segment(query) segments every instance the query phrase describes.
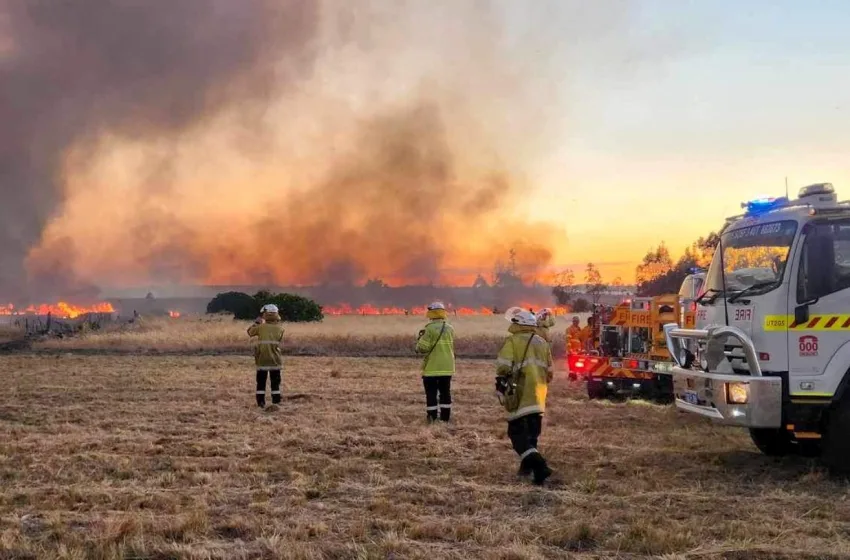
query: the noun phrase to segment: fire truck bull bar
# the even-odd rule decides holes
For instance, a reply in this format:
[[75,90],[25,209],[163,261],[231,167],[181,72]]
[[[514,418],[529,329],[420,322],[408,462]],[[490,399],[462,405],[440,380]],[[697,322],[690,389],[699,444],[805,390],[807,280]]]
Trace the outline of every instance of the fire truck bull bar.
[[[667,345],[674,362],[671,372],[673,379],[675,403],[679,409],[709,418],[721,424],[753,428],[780,428],[782,420],[782,382],[780,377],[763,376],[755,347],[746,333],[736,327],[722,326],[706,329],[683,329],[674,324],[666,324],[664,330]],[[750,371],[749,375],[735,374],[726,351],[726,342],[730,337],[741,344]],[[705,342],[705,350],[697,352],[698,342]],[[698,358],[700,369],[694,367]]]

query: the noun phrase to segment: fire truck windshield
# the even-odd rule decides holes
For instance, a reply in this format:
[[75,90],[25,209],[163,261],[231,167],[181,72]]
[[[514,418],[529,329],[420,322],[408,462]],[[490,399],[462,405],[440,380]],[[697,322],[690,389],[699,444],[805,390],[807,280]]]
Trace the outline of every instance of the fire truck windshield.
[[721,237],[721,241],[716,250],[706,278],[705,290],[711,292],[715,298],[725,293],[729,295],[747,290],[747,295],[755,295],[776,288],[782,281],[789,252],[797,230],[797,221],[785,220],[742,227],[725,232]]

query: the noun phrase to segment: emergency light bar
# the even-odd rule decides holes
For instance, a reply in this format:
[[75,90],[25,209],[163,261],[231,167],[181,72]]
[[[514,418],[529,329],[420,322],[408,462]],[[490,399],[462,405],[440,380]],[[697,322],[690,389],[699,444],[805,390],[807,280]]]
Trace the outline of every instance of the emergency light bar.
[[789,201],[787,197],[781,197],[777,198],[773,197],[761,197],[741,204],[741,207],[746,209],[748,215],[755,215],[767,212],[787,205]]

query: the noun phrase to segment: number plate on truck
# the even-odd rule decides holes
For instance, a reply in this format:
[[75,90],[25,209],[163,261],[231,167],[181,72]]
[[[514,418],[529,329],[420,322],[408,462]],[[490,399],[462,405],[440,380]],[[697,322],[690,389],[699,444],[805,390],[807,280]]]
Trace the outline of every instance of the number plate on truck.
[[616,368],[622,368],[622,362],[620,361],[611,361],[610,363],[611,367]]
[[690,404],[697,405],[698,403],[698,397],[696,392],[692,391],[685,391],[684,395],[685,399],[686,402]]

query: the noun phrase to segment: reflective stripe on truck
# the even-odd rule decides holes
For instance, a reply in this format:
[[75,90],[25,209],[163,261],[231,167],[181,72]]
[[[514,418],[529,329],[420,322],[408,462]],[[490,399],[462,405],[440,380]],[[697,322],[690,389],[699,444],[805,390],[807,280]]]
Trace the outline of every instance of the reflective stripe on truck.
[[764,331],[784,331],[788,330],[805,331],[809,330],[816,331],[835,331],[850,330],[850,314],[831,314],[829,315],[817,315],[811,316],[807,322],[798,324],[794,320],[794,315],[766,315],[764,321]]

